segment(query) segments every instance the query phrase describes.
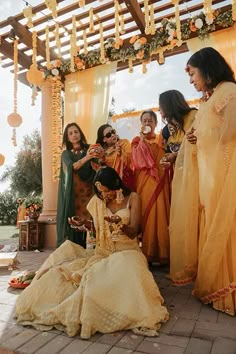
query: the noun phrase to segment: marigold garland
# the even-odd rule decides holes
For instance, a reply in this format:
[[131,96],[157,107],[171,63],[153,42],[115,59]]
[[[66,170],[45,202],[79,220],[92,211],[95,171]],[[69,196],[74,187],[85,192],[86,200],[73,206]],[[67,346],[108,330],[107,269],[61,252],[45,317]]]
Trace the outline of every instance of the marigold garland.
[[24,17],[28,20],[27,21],[26,25],[30,28],[34,27],[33,26],[33,24],[32,20],[33,16],[35,16],[32,12],[32,6],[27,6],[27,7],[23,9],[23,13]]
[[56,23],[55,30],[55,40],[58,53],[57,55],[59,59],[60,58],[62,57],[61,52],[61,44],[59,32],[59,25],[60,24]]
[[[141,62],[150,59],[152,55],[159,54],[159,64],[164,64],[164,57],[163,53],[167,50],[171,50],[176,46],[180,46],[183,42],[188,40],[193,32],[195,32],[198,38],[203,39],[209,36],[210,32],[215,31],[216,26],[219,28],[226,28],[234,25],[234,21],[232,17],[232,10],[223,11],[221,10],[216,10],[213,14],[214,18],[212,23],[208,25],[206,15],[202,12],[193,17],[188,19],[178,27],[178,15],[176,23],[173,19],[168,19],[164,18],[161,23],[162,26],[156,30],[155,34],[149,38],[136,36],[132,37],[129,42],[131,44],[127,47],[123,48],[123,42],[122,38],[119,38],[119,43],[116,42],[116,38],[108,38],[104,43],[104,54],[106,62],[115,61],[128,61],[130,67],[131,63],[130,58],[140,60]],[[85,42],[83,53],[78,53],[75,59],[76,63],[76,71],[85,69],[87,67],[92,67],[100,64],[101,53],[100,48],[87,52],[87,43]],[[59,73],[62,77],[71,72],[70,67],[70,59],[61,65],[59,69]],[[45,76],[52,75],[51,68],[45,71]],[[86,37],[84,31],[84,39]]]
[[52,15],[54,18],[57,17],[57,0],[45,0],[45,3],[47,7],[52,13]]
[[62,84],[60,80],[52,80],[52,113],[51,111],[52,119],[52,166],[53,172],[52,170],[53,181],[57,181],[59,177],[60,169],[61,149],[62,143],[62,122],[61,118],[62,114],[62,107],[61,94]]
[[46,26],[45,35],[46,33],[46,44],[45,42],[46,48],[46,64],[48,70],[50,67],[50,52],[49,37],[49,26]]
[[150,34],[150,24],[149,11],[148,0],[144,0],[144,8],[145,24],[145,34],[148,35]]

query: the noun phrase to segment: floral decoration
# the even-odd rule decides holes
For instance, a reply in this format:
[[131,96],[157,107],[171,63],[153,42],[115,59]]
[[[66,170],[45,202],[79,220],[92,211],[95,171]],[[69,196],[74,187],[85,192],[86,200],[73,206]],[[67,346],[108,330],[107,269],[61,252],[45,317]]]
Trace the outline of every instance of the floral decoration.
[[[164,18],[161,23],[161,26],[150,39],[143,36],[141,37],[137,35],[132,37],[129,42],[129,45],[124,45],[123,40],[119,37],[119,42],[114,38],[108,38],[103,44],[103,51],[102,56],[99,48],[85,53],[78,52],[74,60],[74,71],[81,71],[88,67],[92,67],[101,64],[101,57],[103,62],[109,63],[112,61],[128,61],[131,68],[131,63],[135,60],[140,59],[141,63],[149,61],[153,54],[159,54],[159,58],[162,58],[164,51],[172,49],[177,46],[181,46],[183,42],[191,38],[192,33],[194,33],[201,39],[208,37],[210,32],[214,31],[218,28],[225,28],[233,26],[235,22],[232,16],[232,9],[226,11],[216,10],[212,12],[211,16],[206,15],[202,12],[195,16],[186,20],[180,27],[181,35],[181,40],[180,38],[176,24],[175,19],[170,19]],[[44,71],[44,77],[53,79],[52,80],[63,79],[65,75],[71,73],[71,61],[69,60],[62,62],[60,60],[56,60]]]
[[25,202],[26,206],[26,210],[28,214],[31,213],[36,213],[40,214],[40,213],[42,210],[43,205],[43,201],[42,201],[41,197],[28,197],[30,198],[26,198]]

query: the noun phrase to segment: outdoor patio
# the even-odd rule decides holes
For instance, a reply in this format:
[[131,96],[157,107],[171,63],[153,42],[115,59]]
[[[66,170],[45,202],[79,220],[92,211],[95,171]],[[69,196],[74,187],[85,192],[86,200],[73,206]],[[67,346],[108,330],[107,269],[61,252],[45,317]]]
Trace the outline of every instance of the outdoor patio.
[[146,353],[173,354],[236,354],[236,317],[232,317],[216,311],[209,306],[203,305],[196,299],[191,296],[191,286],[185,286],[178,288],[172,285],[166,277],[168,268],[153,267],[153,273],[170,312],[170,320],[160,328],[160,336],[151,338],[134,335],[131,331],[124,331],[112,334],[97,334],[88,340],[81,340],[78,336],[72,339],[56,330],[45,332],[40,332],[36,330],[16,325],[14,318],[14,307],[17,297],[22,290],[13,289],[8,286],[8,282],[11,277],[25,270],[36,270],[52,251],[46,250],[40,253],[30,252],[18,252],[19,269],[10,271],[5,268],[0,268],[0,354],[22,353],[52,354],[56,353],[65,354],[106,354]]

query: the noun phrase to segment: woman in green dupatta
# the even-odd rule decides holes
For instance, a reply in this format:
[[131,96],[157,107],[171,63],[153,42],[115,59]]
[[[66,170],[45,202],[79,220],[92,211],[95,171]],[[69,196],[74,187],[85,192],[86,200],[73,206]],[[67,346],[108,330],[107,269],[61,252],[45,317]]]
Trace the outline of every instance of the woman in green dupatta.
[[91,164],[92,158],[99,158],[101,153],[97,152],[96,149],[90,149],[85,137],[79,126],[75,123],[70,123],[65,128],[63,136],[63,147],[66,149],[62,152],[61,161],[61,169],[58,193],[57,216],[57,246],[59,246],[67,239],[80,244],[85,247],[84,232],[79,233],[71,228],[68,222],[68,218],[74,215],[78,215],[89,218],[89,215],[86,207],[93,194],[92,183],[95,173],[95,172]]

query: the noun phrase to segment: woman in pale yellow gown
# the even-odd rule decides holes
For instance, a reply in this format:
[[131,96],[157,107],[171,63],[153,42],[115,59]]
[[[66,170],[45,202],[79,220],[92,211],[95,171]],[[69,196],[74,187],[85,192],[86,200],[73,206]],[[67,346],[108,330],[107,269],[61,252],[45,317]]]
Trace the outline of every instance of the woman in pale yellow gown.
[[[146,260],[139,248],[136,237],[139,228],[140,208],[140,200],[138,194],[129,192],[114,169],[107,167],[103,167],[97,172],[94,183],[95,195],[88,204],[88,209],[93,218],[93,222],[96,230],[96,250],[85,250],[80,246],[69,241],[65,241],[56,251],[52,253],[39,270],[31,285],[23,291],[17,300],[16,307],[17,323],[25,325],[31,325],[40,330],[49,330],[54,327],[60,330],[64,330],[70,336],[74,336],[80,333],[81,338],[90,338],[95,332],[108,333],[131,328],[135,333],[152,336],[156,335],[161,323],[168,319],[168,313],[154,279],[148,269]],[[88,226],[89,222],[77,217],[75,222],[80,226],[83,222]]]
[[192,129],[186,135],[177,157],[173,182],[173,193],[171,203],[170,234],[170,248],[171,252],[170,265],[170,275],[175,284],[180,285],[195,281],[193,293],[205,303],[212,303],[214,308],[231,315],[236,315],[236,183],[236,85],[233,72],[220,54],[212,48],[203,48],[192,56],[188,61],[187,68],[191,82],[197,90],[205,93],[205,100],[201,104]]

